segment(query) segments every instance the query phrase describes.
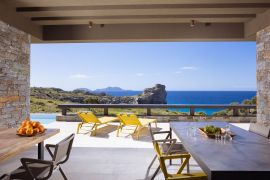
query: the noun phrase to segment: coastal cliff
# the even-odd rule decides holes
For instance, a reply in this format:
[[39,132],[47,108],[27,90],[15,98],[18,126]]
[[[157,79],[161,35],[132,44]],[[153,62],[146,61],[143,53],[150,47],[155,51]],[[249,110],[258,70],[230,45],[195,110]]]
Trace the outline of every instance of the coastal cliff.
[[156,83],[155,87],[150,88],[146,88],[141,95],[138,96],[137,103],[140,104],[167,104],[167,99],[166,101],[167,94],[165,85],[157,84]]

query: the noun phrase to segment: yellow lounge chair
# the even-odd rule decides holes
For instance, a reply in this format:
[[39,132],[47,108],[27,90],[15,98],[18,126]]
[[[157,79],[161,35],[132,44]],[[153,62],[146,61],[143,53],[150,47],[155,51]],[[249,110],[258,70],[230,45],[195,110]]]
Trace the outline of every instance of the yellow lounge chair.
[[78,134],[83,125],[88,124],[93,124],[92,128],[90,130],[95,137],[98,126],[106,124],[113,121],[118,120],[117,117],[104,117],[98,118],[91,112],[78,112],[77,114],[82,121],[82,122],[79,123],[77,129],[77,134]]
[[155,123],[156,128],[157,126],[157,120],[155,119],[153,119],[139,118],[134,114],[117,114],[118,119],[120,120],[120,124],[117,129],[117,136],[119,136],[119,132],[123,130],[121,129],[125,126],[135,126],[135,129],[133,133],[132,134],[138,133],[137,134],[137,139],[139,139],[140,132],[144,127],[148,126],[149,123]]

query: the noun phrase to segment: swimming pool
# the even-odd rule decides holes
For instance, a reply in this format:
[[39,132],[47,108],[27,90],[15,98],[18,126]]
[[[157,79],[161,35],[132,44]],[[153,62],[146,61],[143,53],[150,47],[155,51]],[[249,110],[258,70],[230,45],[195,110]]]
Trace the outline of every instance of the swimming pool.
[[34,121],[38,121],[42,123],[43,124],[48,124],[56,121],[56,118],[57,114],[31,114],[30,117],[30,119]]

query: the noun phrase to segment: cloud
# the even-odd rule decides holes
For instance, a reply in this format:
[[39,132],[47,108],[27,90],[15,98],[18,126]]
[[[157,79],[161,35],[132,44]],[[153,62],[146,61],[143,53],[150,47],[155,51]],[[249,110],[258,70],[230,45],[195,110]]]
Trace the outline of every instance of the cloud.
[[183,72],[181,71],[176,71],[175,74],[181,74]]
[[185,66],[180,68],[182,70],[197,70],[198,68],[194,66]]
[[86,79],[93,78],[93,76],[91,76],[83,74],[73,74],[75,75],[70,75],[70,78],[73,79]]
[[144,73],[136,73],[136,76],[140,76],[138,77],[144,76]]

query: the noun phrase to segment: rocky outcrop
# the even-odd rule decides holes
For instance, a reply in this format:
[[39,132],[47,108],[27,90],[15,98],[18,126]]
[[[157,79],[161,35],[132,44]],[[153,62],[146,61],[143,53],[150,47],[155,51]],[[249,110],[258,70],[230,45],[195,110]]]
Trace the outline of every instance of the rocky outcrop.
[[102,104],[167,104],[166,99],[167,94],[166,92],[165,85],[157,84],[154,87],[145,89],[142,94],[135,96],[124,96],[120,97],[112,96],[108,96],[100,97],[99,99],[99,103]]
[[155,87],[151,88],[146,88],[142,94],[138,96],[137,101],[138,104],[167,104],[166,98],[167,94],[165,87],[165,85],[157,84],[156,83]]

